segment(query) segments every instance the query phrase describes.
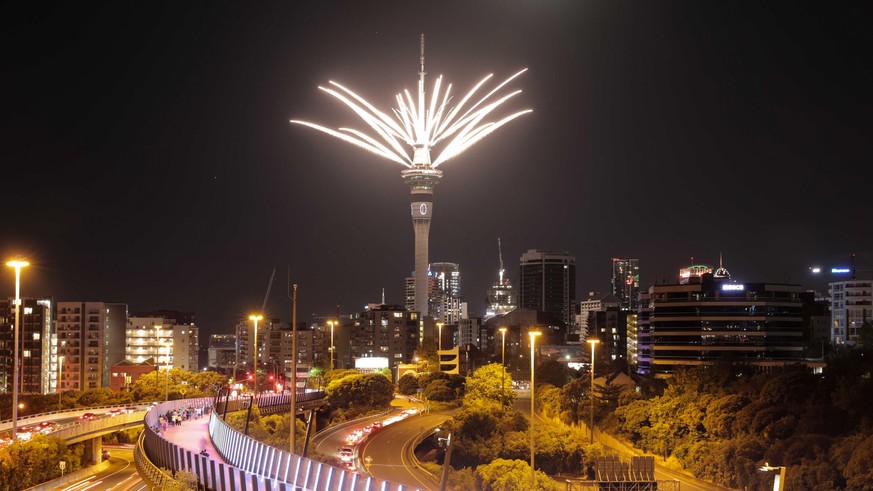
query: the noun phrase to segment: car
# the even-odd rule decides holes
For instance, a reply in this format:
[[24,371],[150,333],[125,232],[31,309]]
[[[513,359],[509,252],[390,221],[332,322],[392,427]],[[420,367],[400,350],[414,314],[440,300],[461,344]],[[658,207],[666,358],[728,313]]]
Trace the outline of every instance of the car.
[[133,406],[129,406],[124,409],[124,412],[128,413],[132,413],[137,411],[140,409],[138,408]]
[[93,413],[83,413],[79,418],[80,420],[85,421],[92,421],[97,419],[98,417],[99,416]]
[[372,429],[375,430],[381,429],[383,427],[383,423],[379,421],[375,421],[377,422],[372,423]]
[[373,426],[371,425],[367,425],[363,428],[363,432],[365,433],[369,433],[372,432],[373,428]]
[[109,416],[115,416],[121,414],[123,411],[123,409],[119,408],[114,408],[112,409],[106,413]]
[[45,421],[38,424],[38,432],[45,434],[55,431],[57,428],[57,423],[50,421]]
[[340,448],[339,453],[340,457],[343,462],[348,462],[352,460],[353,455],[353,451],[351,447],[342,447],[344,448]]
[[102,453],[101,457],[101,461],[105,461],[110,459],[110,452],[106,450],[103,450]]

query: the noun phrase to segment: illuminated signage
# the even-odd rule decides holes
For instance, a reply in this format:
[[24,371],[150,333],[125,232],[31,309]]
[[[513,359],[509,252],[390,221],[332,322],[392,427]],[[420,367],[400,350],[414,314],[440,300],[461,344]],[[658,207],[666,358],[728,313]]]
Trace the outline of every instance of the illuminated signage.
[[848,268],[832,268],[830,273],[837,274],[842,274],[849,273],[852,271]]
[[377,370],[387,368],[389,365],[389,359],[385,357],[369,357],[365,358],[355,358],[355,369],[368,369]]
[[722,286],[722,290],[725,291],[743,291],[744,289],[744,285],[742,284],[723,284]]

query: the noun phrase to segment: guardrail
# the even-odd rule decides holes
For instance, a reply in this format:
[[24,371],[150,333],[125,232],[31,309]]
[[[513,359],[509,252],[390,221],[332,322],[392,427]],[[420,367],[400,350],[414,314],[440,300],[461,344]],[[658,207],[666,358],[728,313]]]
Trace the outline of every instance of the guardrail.
[[167,487],[165,484],[172,480],[172,475],[166,473],[152,463],[148,458],[145,453],[144,445],[145,431],[140,434],[134,449],[134,462],[139,474],[150,490],[155,489],[163,489]]
[[[44,421],[57,419],[58,416],[77,416],[85,413],[111,409],[124,409],[128,407],[143,406],[143,403],[130,403],[118,405],[109,405],[81,408],[59,410],[36,414],[18,418],[18,427],[20,428],[34,423],[38,423]],[[11,430],[12,418],[0,421],[0,432]]]
[[383,491],[396,490],[401,491],[403,487],[326,464],[295,455],[264,444],[242,434],[226,424],[214,411],[209,422],[210,434],[214,446],[224,459],[255,478],[262,479],[267,490],[277,486],[281,490],[288,486],[297,489],[314,490],[361,491],[378,490]]
[[[162,488],[177,471],[186,471],[193,474],[204,489],[219,491],[325,490],[348,491],[403,491],[405,487],[298,456],[264,444],[242,434],[225,423],[220,416],[226,411],[248,409],[250,398],[223,399],[204,398],[169,401],[157,406],[146,414],[144,431],[138,447],[142,448],[137,467],[142,476],[157,488]],[[173,444],[155,432],[159,416],[169,411],[195,406],[204,406],[214,404],[209,416],[209,435],[214,447],[224,461],[197,454]],[[287,408],[290,404],[289,394],[258,397],[259,402],[278,411],[283,405]],[[297,402],[314,405],[325,396],[321,392],[299,394]]]

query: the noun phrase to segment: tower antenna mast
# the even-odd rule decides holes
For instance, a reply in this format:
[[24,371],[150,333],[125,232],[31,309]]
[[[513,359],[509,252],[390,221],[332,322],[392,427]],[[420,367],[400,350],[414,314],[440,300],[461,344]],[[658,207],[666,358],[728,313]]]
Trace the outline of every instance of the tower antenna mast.
[[503,260],[502,255],[502,249],[501,240],[499,236],[498,238],[498,242],[499,260],[500,264],[499,273],[499,282],[501,285],[503,284],[504,268]]

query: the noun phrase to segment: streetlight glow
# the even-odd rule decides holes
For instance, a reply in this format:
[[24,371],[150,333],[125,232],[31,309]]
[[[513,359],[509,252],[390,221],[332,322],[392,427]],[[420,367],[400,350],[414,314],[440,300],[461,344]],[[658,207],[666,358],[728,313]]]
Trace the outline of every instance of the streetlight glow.
[[536,331],[530,331],[529,334],[530,338],[531,360],[531,377],[530,386],[531,408],[530,439],[530,459],[532,486],[531,489],[536,489],[535,480],[535,466],[534,433],[535,397],[535,343],[536,337],[540,336],[542,332]]
[[502,352],[501,361],[502,368],[501,389],[501,408],[503,409],[505,405],[505,365],[505,343],[507,328],[505,327],[501,327],[497,330],[502,334],[502,347],[501,354]]
[[758,470],[762,472],[779,471],[776,475],[774,479],[774,484],[773,491],[783,491],[784,487],[786,470],[786,466],[770,466],[766,461],[763,466],[759,467]]
[[258,344],[257,340],[258,328],[258,322],[263,319],[263,315],[256,315],[254,314],[249,316],[249,319],[254,322],[254,372],[253,395],[253,401],[256,400],[257,392],[257,380],[258,358]]
[[598,339],[590,339],[586,341],[591,345],[591,381],[589,394],[591,402],[590,403],[590,414],[589,425],[590,439],[589,443],[593,445],[594,425],[593,415],[594,405],[594,372],[595,360],[594,356],[595,350],[595,345],[600,342]]
[[15,307],[14,328],[13,332],[14,340],[14,346],[13,387],[12,427],[11,438],[13,442],[17,437],[17,430],[19,382],[19,340],[20,308],[21,304],[20,291],[20,276],[22,268],[29,266],[29,262],[21,258],[17,258],[7,262],[6,265],[15,269]]
[[334,353],[335,349],[334,338],[334,327],[339,324],[339,321],[330,320],[326,322],[330,327],[330,339],[331,343],[330,350],[330,370],[334,370]]

